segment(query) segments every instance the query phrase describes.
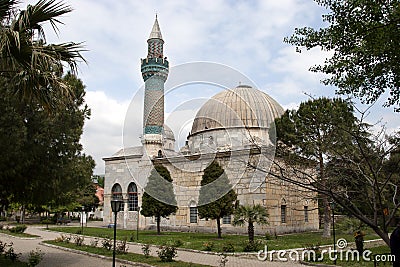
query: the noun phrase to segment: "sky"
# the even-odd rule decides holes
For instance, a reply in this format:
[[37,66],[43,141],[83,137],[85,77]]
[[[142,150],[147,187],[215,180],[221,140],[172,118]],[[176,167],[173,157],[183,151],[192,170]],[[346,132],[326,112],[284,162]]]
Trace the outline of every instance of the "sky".
[[[313,49],[309,51],[296,52],[296,48],[283,42],[283,38],[292,34],[295,28],[307,26],[318,28],[323,26],[321,15],[327,11],[311,0],[252,0],[248,1],[214,0],[181,1],[175,0],[158,1],[154,0],[145,1],[133,0],[118,1],[102,0],[65,0],[74,10],[60,19],[65,25],[59,25],[59,34],[54,34],[49,26],[46,27],[46,38],[49,43],[74,42],[83,42],[86,51],[82,53],[87,62],[79,64],[79,77],[86,86],[86,102],[91,109],[91,118],[85,123],[82,141],[84,153],[91,155],[96,161],[95,174],[104,174],[104,162],[102,158],[110,156],[126,145],[140,145],[142,109],[140,103],[142,99],[141,91],[144,84],[140,71],[140,59],[147,56],[147,41],[157,13],[159,23],[165,43],[163,55],[168,57],[172,70],[193,62],[210,62],[220,64],[235,70],[252,81],[255,86],[272,97],[286,109],[294,108],[311,97],[334,96],[334,88],[323,86],[320,82],[324,75],[307,71],[311,66],[322,63],[330,54],[319,49]],[[166,120],[173,124],[172,129],[181,145],[190,129],[190,125],[197,110],[207,99],[223,89],[212,84],[195,83],[178,87],[168,93],[165,100]],[[370,110],[369,123],[381,121],[391,131],[398,130],[400,125],[398,114],[394,113],[392,108],[383,108],[380,101]],[[245,78],[232,76],[232,84],[240,84]],[[136,120],[133,126],[123,127],[128,118]],[[186,108],[192,110],[184,116],[179,116],[179,112]],[[27,4],[37,2],[32,0],[26,0],[21,3],[21,8]],[[131,133],[126,128],[135,128]],[[361,109],[367,108],[359,104]]]

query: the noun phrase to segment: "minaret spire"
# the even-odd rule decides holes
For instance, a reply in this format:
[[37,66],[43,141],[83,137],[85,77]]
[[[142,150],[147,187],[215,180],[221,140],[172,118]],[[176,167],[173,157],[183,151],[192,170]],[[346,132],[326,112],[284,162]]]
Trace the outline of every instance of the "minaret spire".
[[162,38],[162,36],[158,21],[157,15],[156,13],[156,17],[148,40],[147,39],[148,47],[148,53],[147,58],[163,58],[163,47],[164,41]]
[[162,138],[164,122],[164,84],[168,76],[169,68],[169,63],[163,54],[163,46],[164,42],[162,38],[161,32],[158,21],[157,14],[149,38],[147,41],[148,45],[148,53],[146,58],[141,60],[141,68],[142,76],[145,82],[144,110],[143,123],[143,137],[142,141],[148,156],[156,156],[160,154],[162,150]]
[[150,34],[149,39],[161,39],[162,41],[162,36],[158,21],[157,14],[156,15],[155,22],[154,22],[152,30]]

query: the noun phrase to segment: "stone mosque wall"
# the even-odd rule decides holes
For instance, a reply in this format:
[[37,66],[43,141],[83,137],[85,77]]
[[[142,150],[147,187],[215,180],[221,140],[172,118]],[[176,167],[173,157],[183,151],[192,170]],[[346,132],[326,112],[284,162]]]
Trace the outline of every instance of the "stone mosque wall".
[[[269,226],[256,226],[256,233],[262,234],[268,232],[275,234],[312,230],[318,230],[318,208],[314,193],[299,190],[298,187],[283,181],[270,175],[266,175],[243,163],[249,162],[253,166],[259,164],[260,154],[249,150],[242,151],[217,153],[216,155],[201,155],[201,159],[197,156],[166,158],[156,158],[151,161],[145,160],[140,155],[132,156],[118,156],[105,159],[106,166],[104,218],[104,223],[112,223],[113,219],[109,204],[111,199],[111,188],[116,182],[121,185],[124,199],[127,200],[127,189],[130,182],[134,181],[139,185],[144,185],[150,170],[153,164],[162,164],[170,171],[174,186],[174,190],[179,208],[176,214],[162,220],[161,224],[164,229],[172,229],[182,231],[193,231],[216,232],[216,221],[197,218],[196,223],[190,222],[190,207],[195,207],[199,196],[199,189],[204,169],[214,158],[225,170],[230,181],[238,195],[239,204],[262,204],[269,212]],[[137,229],[137,211],[128,211],[127,203],[125,203],[124,211],[118,214],[118,223],[120,227],[128,229]],[[155,227],[155,219],[140,216],[139,226],[142,230]],[[247,232],[247,227],[233,227],[230,223],[222,224],[223,232],[234,233]],[[141,199],[144,189],[138,186],[139,207],[141,204]],[[285,206],[285,215],[282,211],[282,206]]]

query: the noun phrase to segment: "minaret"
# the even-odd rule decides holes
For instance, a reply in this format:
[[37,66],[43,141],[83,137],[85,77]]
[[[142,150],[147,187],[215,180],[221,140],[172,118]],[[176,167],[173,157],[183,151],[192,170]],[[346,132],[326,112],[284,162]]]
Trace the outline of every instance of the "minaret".
[[169,67],[169,63],[163,55],[163,45],[164,43],[156,15],[156,17],[149,39],[147,40],[148,46],[148,54],[146,58],[141,60],[141,68],[142,76],[145,82],[144,110],[143,125],[143,137],[142,142],[148,156],[159,156],[162,149],[162,139],[164,120],[164,84],[168,76]]

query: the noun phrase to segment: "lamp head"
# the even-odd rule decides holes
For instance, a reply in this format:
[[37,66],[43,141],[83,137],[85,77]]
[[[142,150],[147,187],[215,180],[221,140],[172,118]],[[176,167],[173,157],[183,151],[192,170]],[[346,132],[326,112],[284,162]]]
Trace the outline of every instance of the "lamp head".
[[123,205],[123,201],[119,199],[112,199],[111,202],[111,206],[112,212],[118,212],[122,210]]

